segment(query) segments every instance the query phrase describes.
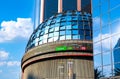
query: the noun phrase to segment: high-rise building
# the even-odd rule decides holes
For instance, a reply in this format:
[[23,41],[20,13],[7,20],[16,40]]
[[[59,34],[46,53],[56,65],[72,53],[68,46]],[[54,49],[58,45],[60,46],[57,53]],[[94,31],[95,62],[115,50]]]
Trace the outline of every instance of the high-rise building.
[[115,65],[114,63],[114,69],[120,69],[120,37],[119,40],[118,40],[116,45],[115,46],[113,51],[114,61]]
[[22,71],[22,78],[25,79],[94,79],[93,59],[93,51],[92,32],[92,23],[91,4],[91,0],[40,0],[40,25],[35,29],[30,38],[26,47],[26,51],[22,59],[22,65],[21,63]]
[[109,77],[114,76],[115,65],[119,65],[120,63],[120,61],[118,61],[114,62],[114,58],[115,60],[117,59],[120,59],[120,58],[116,58],[120,56],[117,55],[116,57],[114,56],[114,52],[118,50],[120,50],[120,47],[118,46],[114,46],[116,45],[118,40],[120,37],[120,0],[92,0],[92,5],[93,9],[92,7],[93,24],[93,41],[94,39],[93,43],[94,49],[93,47],[94,51],[94,65],[96,69],[97,67],[99,71],[101,71],[104,76],[105,74],[105,77]]

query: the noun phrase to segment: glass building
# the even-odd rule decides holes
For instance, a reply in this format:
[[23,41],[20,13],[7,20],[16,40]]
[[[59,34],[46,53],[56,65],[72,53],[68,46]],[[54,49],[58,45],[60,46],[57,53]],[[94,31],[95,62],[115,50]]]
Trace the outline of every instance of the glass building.
[[93,36],[94,44],[93,42],[94,46],[94,64],[95,68],[99,68],[98,69],[103,72],[101,73],[107,77],[114,76],[114,71],[116,66],[120,64],[120,61],[116,61],[120,58],[118,58],[120,54],[119,54],[118,50],[120,50],[120,49],[119,45],[116,44],[119,44],[118,41],[120,37],[120,12],[119,14],[120,10],[120,0],[92,0],[92,5],[93,9],[92,7],[93,21]]
[[[114,59],[114,63],[118,63],[114,65],[114,68],[115,70],[120,69],[120,48],[119,50],[120,46],[120,37],[119,40],[118,40],[116,45],[115,45],[113,53]],[[116,75],[116,74],[115,73],[115,75]]]
[[22,78],[25,79],[94,79],[93,52],[93,44],[92,23],[91,4],[91,0],[55,0],[55,3],[54,0],[40,0],[40,23],[39,25],[34,31],[29,39],[24,56],[23,56],[21,65],[22,69]]
[[55,1],[49,0],[37,0],[37,3],[41,4],[40,5],[39,9],[41,9],[38,11],[41,11],[36,13],[39,13],[40,17],[40,21],[41,19],[40,23],[41,23],[45,20],[46,20],[52,16],[53,14],[62,12],[76,10],[85,12],[90,13],[91,13],[91,0],[53,0]]
[[[60,13],[56,14],[45,21],[46,22],[41,23],[31,36],[26,49],[27,50],[31,49],[33,47],[38,46],[45,43],[53,42],[63,40],[78,40],[85,41],[83,40],[90,41],[92,40],[92,23],[91,25],[92,21],[91,14],[89,13],[84,12],[72,11],[66,11],[68,12]],[[92,48],[92,44],[88,45]]]

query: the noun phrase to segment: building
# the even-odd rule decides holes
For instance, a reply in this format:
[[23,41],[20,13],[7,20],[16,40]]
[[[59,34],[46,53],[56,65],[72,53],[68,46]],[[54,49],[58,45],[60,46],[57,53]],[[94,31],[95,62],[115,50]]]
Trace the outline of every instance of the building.
[[99,68],[98,69],[103,72],[101,73],[107,77],[114,76],[115,65],[119,65],[120,61],[118,61],[114,62],[114,59],[120,59],[116,57],[115,58],[114,53],[115,51],[120,50],[120,48],[117,46],[115,46],[120,37],[120,30],[119,32],[120,26],[120,0],[92,0],[92,8],[93,6],[92,10],[93,14],[92,12],[93,20],[93,38],[94,42],[93,40],[94,48],[93,47],[94,51],[94,64],[95,68]]
[[114,48],[113,54],[114,58],[114,64],[115,62],[114,67],[114,69],[120,69],[120,37],[118,41],[117,42],[117,43]]
[[21,63],[22,71],[22,79],[94,79],[93,59],[93,51],[92,32],[92,23],[91,4],[91,0],[55,0],[55,2],[52,0],[40,0],[41,7],[40,10],[40,25],[35,29],[30,38],[26,47],[26,51],[22,59],[22,65]]

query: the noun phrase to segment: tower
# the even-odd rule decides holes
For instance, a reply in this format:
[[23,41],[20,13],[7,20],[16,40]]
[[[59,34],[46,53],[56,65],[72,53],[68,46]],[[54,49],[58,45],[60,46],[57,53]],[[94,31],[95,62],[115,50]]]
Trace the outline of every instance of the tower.
[[91,0],[40,0],[40,24],[37,28],[32,34],[29,40],[27,45],[25,54],[22,59],[22,64],[21,64],[23,75],[23,79],[94,79],[93,68],[93,57],[92,28],[91,6]]

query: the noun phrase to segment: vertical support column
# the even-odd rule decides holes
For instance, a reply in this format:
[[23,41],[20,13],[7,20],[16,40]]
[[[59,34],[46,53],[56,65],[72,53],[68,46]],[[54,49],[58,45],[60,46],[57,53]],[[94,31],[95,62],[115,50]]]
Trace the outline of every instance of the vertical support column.
[[80,11],[81,11],[81,0],[77,0],[77,10]]
[[41,5],[40,12],[40,22],[41,24],[44,20],[44,0],[41,0],[41,4],[40,7]]
[[62,11],[62,0],[58,0],[58,13],[61,13]]

